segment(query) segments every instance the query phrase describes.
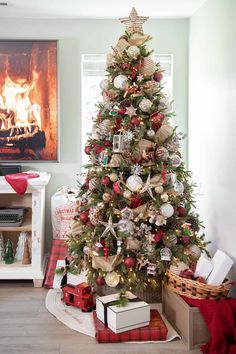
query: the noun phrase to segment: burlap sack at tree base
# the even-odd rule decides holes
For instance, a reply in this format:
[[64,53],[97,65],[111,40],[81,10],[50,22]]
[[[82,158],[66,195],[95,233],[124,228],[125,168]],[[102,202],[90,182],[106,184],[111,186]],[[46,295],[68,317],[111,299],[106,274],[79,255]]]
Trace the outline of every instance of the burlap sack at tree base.
[[121,263],[123,259],[121,255],[114,255],[106,257],[98,256],[94,256],[93,254],[92,259],[92,267],[95,269],[100,269],[103,271],[109,272],[113,271],[116,266]]

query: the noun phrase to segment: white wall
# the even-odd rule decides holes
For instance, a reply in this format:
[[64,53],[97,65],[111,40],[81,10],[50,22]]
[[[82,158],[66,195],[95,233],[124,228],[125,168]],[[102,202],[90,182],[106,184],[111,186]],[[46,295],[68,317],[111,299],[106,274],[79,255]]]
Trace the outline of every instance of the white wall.
[[[60,149],[61,157],[59,163],[34,163],[24,164],[25,168],[46,170],[52,174],[52,178],[47,190],[46,222],[47,240],[47,246],[49,246],[51,237],[50,214],[50,197],[60,185],[76,185],[77,173],[80,173],[81,157],[80,133],[81,121],[81,53],[107,53],[116,42],[119,36],[124,33],[124,27],[118,21],[110,20],[57,20],[1,19],[0,28],[0,39],[59,39],[59,46],[60,76],[59,80],[60,90]],[[152,20],[145,25],[145,32],[149,34],[154,38],[150,46],[163,55],[169,53],[174,55],[174,89],[175,109],[177,114],[176,121],[182,132],[187,132],[187,102],[188,48],[188,20]],[[185,156],[186,158],[186,142],[184,146]]]
[[[194,178],[201,187],[198,199],[198,211],[205,224],[207,238],[212,240],[211,250],[213,251],[217,248],[224,250],[236,260],[236,191],[235,184],[236,162],[236,41],[236,26],[235,22],[236,4],[235,0],[208,0],[193,17],[190,22],[190,49],[189,66],[190,70],[189,83],[189,167],[194,173]],[[236,276],[236,266],[233,271]]]

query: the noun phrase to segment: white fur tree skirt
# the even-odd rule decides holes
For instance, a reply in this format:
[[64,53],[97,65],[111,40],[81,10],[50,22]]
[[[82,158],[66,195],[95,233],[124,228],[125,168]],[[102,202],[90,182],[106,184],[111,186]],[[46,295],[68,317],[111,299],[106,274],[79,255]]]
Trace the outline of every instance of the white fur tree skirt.
[[[47,310],[53,315],[61,322],[70,328],[74,330],[89,336],[95,337],[95,330],[94,326],[92,313],[84,313],[79,309],[71,306],[67,306],[61,301],[62,293],[59,289],[52,289],[48,291],[45,302]],[[161,341],[161,343],[170,341],[176,338],[181,338],[162,314],[162,317],[168,329],[167,341]],[[161,314],[161,305],[157,304],[150,307],[157,308]],[[146,342],[137,342],[140,343],[148,343]]]

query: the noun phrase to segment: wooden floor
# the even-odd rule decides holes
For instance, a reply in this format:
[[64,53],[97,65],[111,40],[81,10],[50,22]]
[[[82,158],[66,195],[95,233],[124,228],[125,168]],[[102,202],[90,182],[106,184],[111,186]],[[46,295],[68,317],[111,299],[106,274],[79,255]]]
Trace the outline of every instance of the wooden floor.
[[68,328],[55,319],[45,308],[44,303],[47,290],[39,288],[33,288],[32,282],[10,282],[0,281],[0,354],[15,354],[20,353],[29,354],[33,353],[48,354],[129,354],[177,354],[200,353],[200,350],[188,351],[180,339],[167,344],[114,344],[97,344],[94,339],[74,331]]

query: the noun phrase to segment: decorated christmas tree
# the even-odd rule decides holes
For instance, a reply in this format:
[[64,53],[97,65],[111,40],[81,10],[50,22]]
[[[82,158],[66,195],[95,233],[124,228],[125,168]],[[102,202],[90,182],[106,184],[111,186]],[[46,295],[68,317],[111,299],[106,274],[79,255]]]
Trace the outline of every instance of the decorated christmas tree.
[[129,17],[120,19],[126,25],[126,31],[107,57],[107,78],[102,80],[100,86],[102,91],[103,101],[98,104],[98,113],[94,121],[93,132],[86,145],[85,152],[90,156],[90,164],[86,165],[87,171],[85,183],[81,187],[78,199],[78,211],[68,241],[72,268],[79,271],[86,267],[89,283],[100,285],[104,284],[123,290],[136,288],[140,289],[148,285],[156,286],[170,265],[175,265],[179,262],[189,263],[196,260],[205,248],[203,237],[198,236],[200,229],[198,215],[194,212],[193,185],[189,180],[190,174],[185,168],[179,149],[183,134],[177,132],[171,122],[173,114],[170,101],[163,91],[163,72],[159,64],[154,62],[151,49],[146,45],[151,36],[143,34],[142,25],[148,18],[138,16],[134,7]]

